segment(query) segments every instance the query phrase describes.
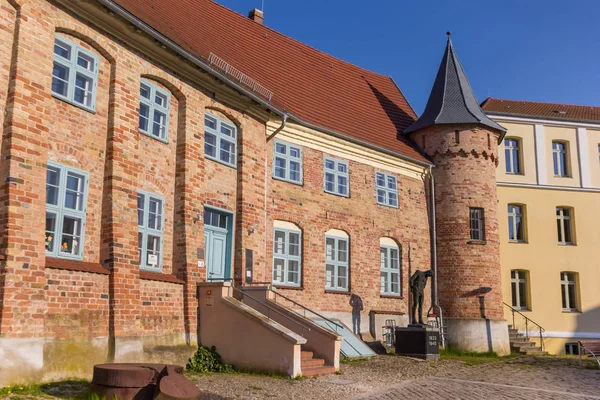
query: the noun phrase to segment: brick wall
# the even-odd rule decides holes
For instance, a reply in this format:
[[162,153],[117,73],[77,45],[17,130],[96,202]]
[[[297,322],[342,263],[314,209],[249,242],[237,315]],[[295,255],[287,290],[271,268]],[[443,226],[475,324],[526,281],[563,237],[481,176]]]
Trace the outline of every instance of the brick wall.
[[[482,314],[489,318],[500,319],[503,315],[497,210],[497,198],[495,180],[495,170],[497,166],[497,154],[498,134],[476,126],[460,126],[457,135],[455,126],[439,126],[426,129],[415,134],[414,139],[435,162],[436,217],[438,240],[438,274],[440,302],[446,317],[471,318],[481,318]],[[485,221],[485,242],[475,243],[470,240],[469,207],[480,207],[484,209]],[[480,302],[480,295],[484,300]]]
[[[43,0],[34,0],[22,3],[18,41],[12,62],[8,57],[17,13],[5,2],[0,3],[0,21],[7,21],[0,45],[1,74],[7,74],[5,65],[14,64],[14,78],[0,88],[0,95],[8,98],[3,138],[0,182],[10,182],[1,187],[0,228],[3,232],[1,289],[2,312],[0,334],[10,337],[41,337],[60,338],[155,335],[186,332],[194,336],[197,324],[196,282],[206,279],[206,270],[198,267],[198,249],[204,249],[203,206],[212,206],[231,211],[235,216],[234,277],[239,283],[245,278],[246,250],[253,250],[254,281],[271,281],[273,220],[296,222],[303,231],[303,289],[299,290],[280,289],[286,294],[317,310],[350,312],[349,295],[354,292],[363,298],[365,310],[407,311],[408,276],[417,269],[430,269],[430,245],[425,186],[422,180],[398,175],[399,209],[376,205],[375,167],[350,160],[350,199],[323,192],[323,152],[304,147],[304,186],[300,186],[272,179],[273,141],[265,143],[267,113],[232,91],[214,92],[199,84],[200,77],[184,79],[185,74],[170,69],[129,44],[92,27],[60,7]],[[89,172],[83,261],[62,265],[46,258],[44,250],[45,183],[48,160]],[[51,81],[54,37],[57,32],[95,53],[100,60],[95,113],[89,112],[51,96]],[[165,197],[163,279],[140,279],[137,243],[137,191],[141,189]],[[138,132],[139,84],[142,76],[172,93],[167,144]],[[325,231],[341,228],[350,236],[350,291],[345,293],[325,293]],[[204,115],[207,110],[238,127],[238,157],[235,169],[204,157]],[[380,296],[379,271],[379,238],[392,237],[402,248],[402,298],[388,298]],[[167,282],[175,276],[180,283]]]

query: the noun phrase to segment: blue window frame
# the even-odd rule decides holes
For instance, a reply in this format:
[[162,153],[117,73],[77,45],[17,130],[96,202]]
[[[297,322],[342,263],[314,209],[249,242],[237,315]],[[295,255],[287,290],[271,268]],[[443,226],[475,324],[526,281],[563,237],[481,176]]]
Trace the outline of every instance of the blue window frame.
[[170,93],[155,84],[143,79],[140,84],[140,98],[139,121],[139,131],[164,142],[168,141],[168,129],[170,101]]
[[94,54],[69,40],[61,36],[56,36],[54,46],[54,58],[52,80],[52,94],[56,97],[89,111],[95,112],[98,74],[98,57]]
[[399,296],[401,295],[400,276],[400,254],[399,247],[385,246],[380,246],[380,288],[381,294]]
[[82,259],[84,240],[84,231],[86,219],[86,212],[88,177],[88,173],[56,163],[48,163],[46,181],[46,218],[45,241],[45,251],[47,255],[55,257],[75,259]]
[[301,231],[295,231],[286,229],[274,228],[273,253],[273,283],[279,285],[299,287],[301,284],[302,267],[301,262],[301,249],[302,235]]
[[274,169],[273,173],[274,178],[279,179],[298,184],[302,184],[303,180],[302,155],[302,147],[281,141],[276,140],[274,144]]
[[552,144],[553,153],[553,157],[554,175],[558,177],[569,177],[568,163],[567,148],[567,143],[557,141],[553,141]]
[[138,220],[138,253],[140,268],[159,272],[162,268],[164,221],[164,211],[165,203],[163,197],[143,191],[138,190],[137,200]]
[[237,130],[235,126],[211,114],[205,114],[205,153],[206,157],[230,166],[236,168],[237,155],[236,151],[237,147]]
[[344,291],[349,291],[349,265],[348,261],[349,257],[349,239],[335,236],[326,236],[325,261],[325,287],[327,290]]
[[513,174],[521,174],[520,161],[520,143],[518,139],[508,138],[504,140],[505,149],[505,153],[506,173]]
[[376,177],[377,203],[383,205],[398,208],[398,198],[397,181],[396,177],[390,174],[385,173],[381,172],[376,172]]
[[331,158],[332,157],[324,157],[324,188],[325,192],[347,197],[349,197],[349,170],[347,162]]

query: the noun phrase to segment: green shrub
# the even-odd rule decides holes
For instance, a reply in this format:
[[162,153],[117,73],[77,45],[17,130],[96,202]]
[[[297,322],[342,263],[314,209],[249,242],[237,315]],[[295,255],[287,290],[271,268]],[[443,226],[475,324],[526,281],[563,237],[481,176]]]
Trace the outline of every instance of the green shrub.
[[190,372],[201,373],[219,372],[220,373],[230,373],[235,371],[234,367],[229,364],[224,364],[220,355],[216,351],[215,345],[210,348],[204,346],[200,346],[197,351],[189,360],[186,366],[186,370]]

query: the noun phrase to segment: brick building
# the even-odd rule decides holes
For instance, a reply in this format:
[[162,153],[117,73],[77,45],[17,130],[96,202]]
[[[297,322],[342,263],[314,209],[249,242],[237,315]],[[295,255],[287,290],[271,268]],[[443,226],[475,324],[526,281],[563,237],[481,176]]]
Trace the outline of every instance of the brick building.
[[[211,1],[57,0],[0,0],[0,72],[4,82],[0,89],[3,124],[1,167],[0,248],[0,385],[17,379],[86,374],[92,364],[108,360],[187,358],[197,342],[198,322],[197,285],[205,281],[233,280],[237,286],[267,282],[292,299],[322,313],[351,324],[350,295],[359,295],[363,303],[361,330],[380,335],[376,316],[395,319],[399,325],[408,323],[408,277],[417,269],[429,269],[433,261],[430,174],[433,163],[460,173],[460,189],[479,187],[470,201],[453,205],[465,213],[449,223],[446,198],[435,198],[446,250],[459,240],[455,257],[440,264],[440,300],[451,317],[479,319],[479,296],[464,297],[455,305],[451,296],[490,286],[488,322],[502,319],[497,232],[494,172],[501,127],[477,120],[456,120],[420,125],[410,137],[402,132],[418,119],[392,79],[348,64],[264,27],[260,12],[247,19]],[[486,241],[468,244],[477,215],[469,221],[468,206],[486,211]],[[452,262],[466,262],[467,282],[452,274]],[[440,78],[473,94],[460,67],[460,79]],[[435,184],[438,193],[453,184],[452,172]],[[487,339],[476,328],[473,343]],[[474,168],[485,172],[471,180]]]

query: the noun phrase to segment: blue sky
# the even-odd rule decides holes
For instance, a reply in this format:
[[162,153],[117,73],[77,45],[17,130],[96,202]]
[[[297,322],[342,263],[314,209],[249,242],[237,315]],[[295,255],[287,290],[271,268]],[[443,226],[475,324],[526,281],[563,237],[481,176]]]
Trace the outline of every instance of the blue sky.
[[[265,0],[265,25],[325,52],[362,67],[393,77],[418,114],[423,110],[442,56],[446,40],[445,32],[451,29],[453,43],[477,97],[480,102],[489,96],[500,98],[600,106],[600,0],[383,0]],[[245,15],[254,7],[261,8],[262,0],[215,0],[227,7]]]

